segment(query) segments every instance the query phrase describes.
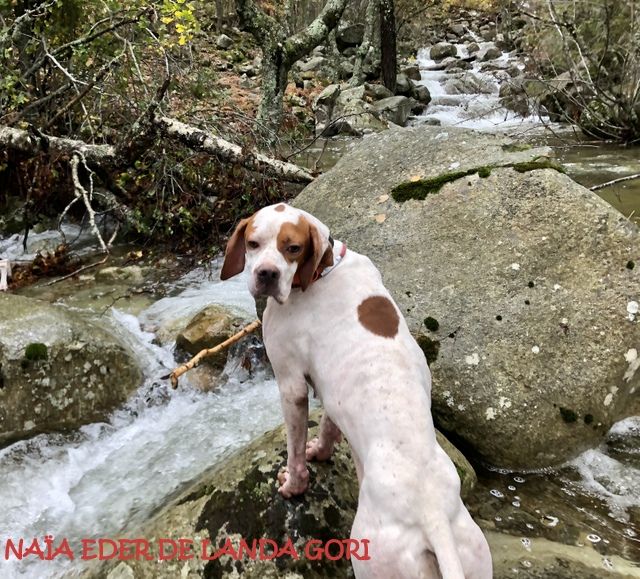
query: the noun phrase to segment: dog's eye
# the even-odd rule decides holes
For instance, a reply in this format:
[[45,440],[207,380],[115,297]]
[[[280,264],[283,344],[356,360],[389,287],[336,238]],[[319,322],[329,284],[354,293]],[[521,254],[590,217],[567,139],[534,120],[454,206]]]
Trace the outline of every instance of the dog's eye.
[[291,253],[299,253],[301,249],[301,246],[299,245],[291,245],[288,247],[288,251]]
[[256,249],[259,247],[259,243],[255,241],[251,240],[249,241],[247,241],[247,246],[251,249]]

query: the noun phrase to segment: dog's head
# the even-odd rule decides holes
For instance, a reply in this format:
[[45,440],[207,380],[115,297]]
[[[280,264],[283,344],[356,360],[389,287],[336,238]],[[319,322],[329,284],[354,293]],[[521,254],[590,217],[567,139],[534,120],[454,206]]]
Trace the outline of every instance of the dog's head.
[[270,296],[283,304],[288,298],[293,287],[305,291],[315,278],[317,272],[324,268],[333,265],[333,255],[328,227],[306,212],[281,203],[263,208],[250,217],[240,222],[229,240],[221,273],[221,279],[225,280],[238,274],[248,267],[250,272],[249,289],[253,297]]

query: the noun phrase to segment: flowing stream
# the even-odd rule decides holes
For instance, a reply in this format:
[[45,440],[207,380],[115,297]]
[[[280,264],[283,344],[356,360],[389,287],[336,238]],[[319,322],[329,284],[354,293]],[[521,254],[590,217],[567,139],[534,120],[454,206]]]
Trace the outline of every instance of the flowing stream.
[[[188,318],[210,303],[224,304],[249,318],[255,316],[254,305],[241,276],[222,285],[215,271],[196,270],[172,285],[174,295],[160,299],[136,316],[114,308],[102,319],[134,352],[144,370],[144,382],[125,407],[115,412],[108,422],[89,425],[70,435],[49,434],[16,443],[0,451],[0,542],[9,537],[67,537],[72,545],[78,546],[80,538],[115,536],[143,522],[167,496],[240,447],[281,422],[278,390],[267,369],[260,368],[250,375],[231,357],[225,370],[228,379],[217,392],[204,393],[190,387],[188,374],[183,377],[179,389],[173,392],[160,378],[177,365],[170,345],[163,347],[154,344],[154,334],[143,330],[141,326],[158,326],[175,319]],[[0,561],[1,578],[24,577],[33,578],[58,577],[62,572],[80,568],[81,562],[58,558],[53,561]],[[85,312],[88,317],[96,315],[90,310]]]
[[[176,490],[260,434],[282,422],[276,383],[265,367],[248,374],[232,356],[225,370],[227,378],[216,392],[204,393],[190,386],[187,374],[175,392],[160,378],[176,365],[172,344],[157,346],[152,330],[177,319],[187,320],[209,303],[226,305],[250,319],[256,314],[242,276],[221,284],[214,269],[199,268],[164,288],[166,296],[106,309],[98,298],[110,292],[66,282],[53,290],[32,287],[26,294],[62,302],[90,318],[100,317],[136,354],[144,371],[144,380],[135,395],[105,423],[87,425],[75,433],[40,435],[0,450],[0,539],[51,535],[77,543],[80,538],[114,536],[136,528]],[[500,529],[523,537],[523,545],[539,536],[599,551],[605,568],[612,553],[640,562],[640,420],[637,416],[616,424],[601,447],[587,451],[562,469],[522,474],[480,470],[480,482],[471,501],[472,513]],[[500,108],[496,75],[482,71],[476,63],[471,71],[483,84],[483,91],[449,95],[444,87],[450,75],[438,69],[425,49],[418,56],[423,82],[430,90],[434,101],[416,122],[435,122],[484,130],[542,134],[539,117],[522,118]],[[638,156],[612,147],[560,146],[559,154],[577,180],[589,185],[640,170]],[[47,578],[78,575],[82,563],[61,558],[51,562],[0,562],[0,577]],[[0,256],[18,260],[31,258],[37,249],[61,241],[55,231],[32,235],[25,254],[18,236],[0,241]],[[640,191],[634,182],[602,193],[606,198],[628,215],[640,208]],[[499,71],[512,61],[505,53],[497,61]],[[79,231],[69,228],[67,236],[79,235]],[[459,56],[467,49],[460,45]]]

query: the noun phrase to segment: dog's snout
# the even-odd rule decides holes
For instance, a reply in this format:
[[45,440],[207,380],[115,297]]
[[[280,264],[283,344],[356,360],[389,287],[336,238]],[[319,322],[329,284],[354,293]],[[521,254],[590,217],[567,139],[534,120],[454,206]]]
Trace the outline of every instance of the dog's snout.
[[280,277],[280,273],[278,269],[270,268],[262,268],[257,271],[257,276],[260,281],[264,283],[269,283],[277,281]]

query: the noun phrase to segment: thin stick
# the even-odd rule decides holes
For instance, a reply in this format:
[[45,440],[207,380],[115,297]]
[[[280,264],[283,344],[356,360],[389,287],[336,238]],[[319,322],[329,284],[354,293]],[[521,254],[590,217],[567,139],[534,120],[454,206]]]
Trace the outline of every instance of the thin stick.
[[617,184],[623,182],[640,178],[640,173],[635,174],[619,178],[597,185],[591,187],[589,190],[594,191]]
[[51,286],[62,281],[70,278],[77,275],[82,272],[97,266],[105,263],[109,258],[109,254],[101,260],[97,262],[83,266],[76,270],[68,274],[54,280],[44,285]]
[[172,388],[176,389],[178,385],[178,381],[179,377],[188,371],[198,366],[201,360],[205,358],[213,355],[228,347],[238,341],[242,338],[258,329],[261,325],[260,320],[256,320],[245,327],[237,333],[213,348],[201,350],[198,354],[186,363],[174,369],[168,377],[171,380]]

